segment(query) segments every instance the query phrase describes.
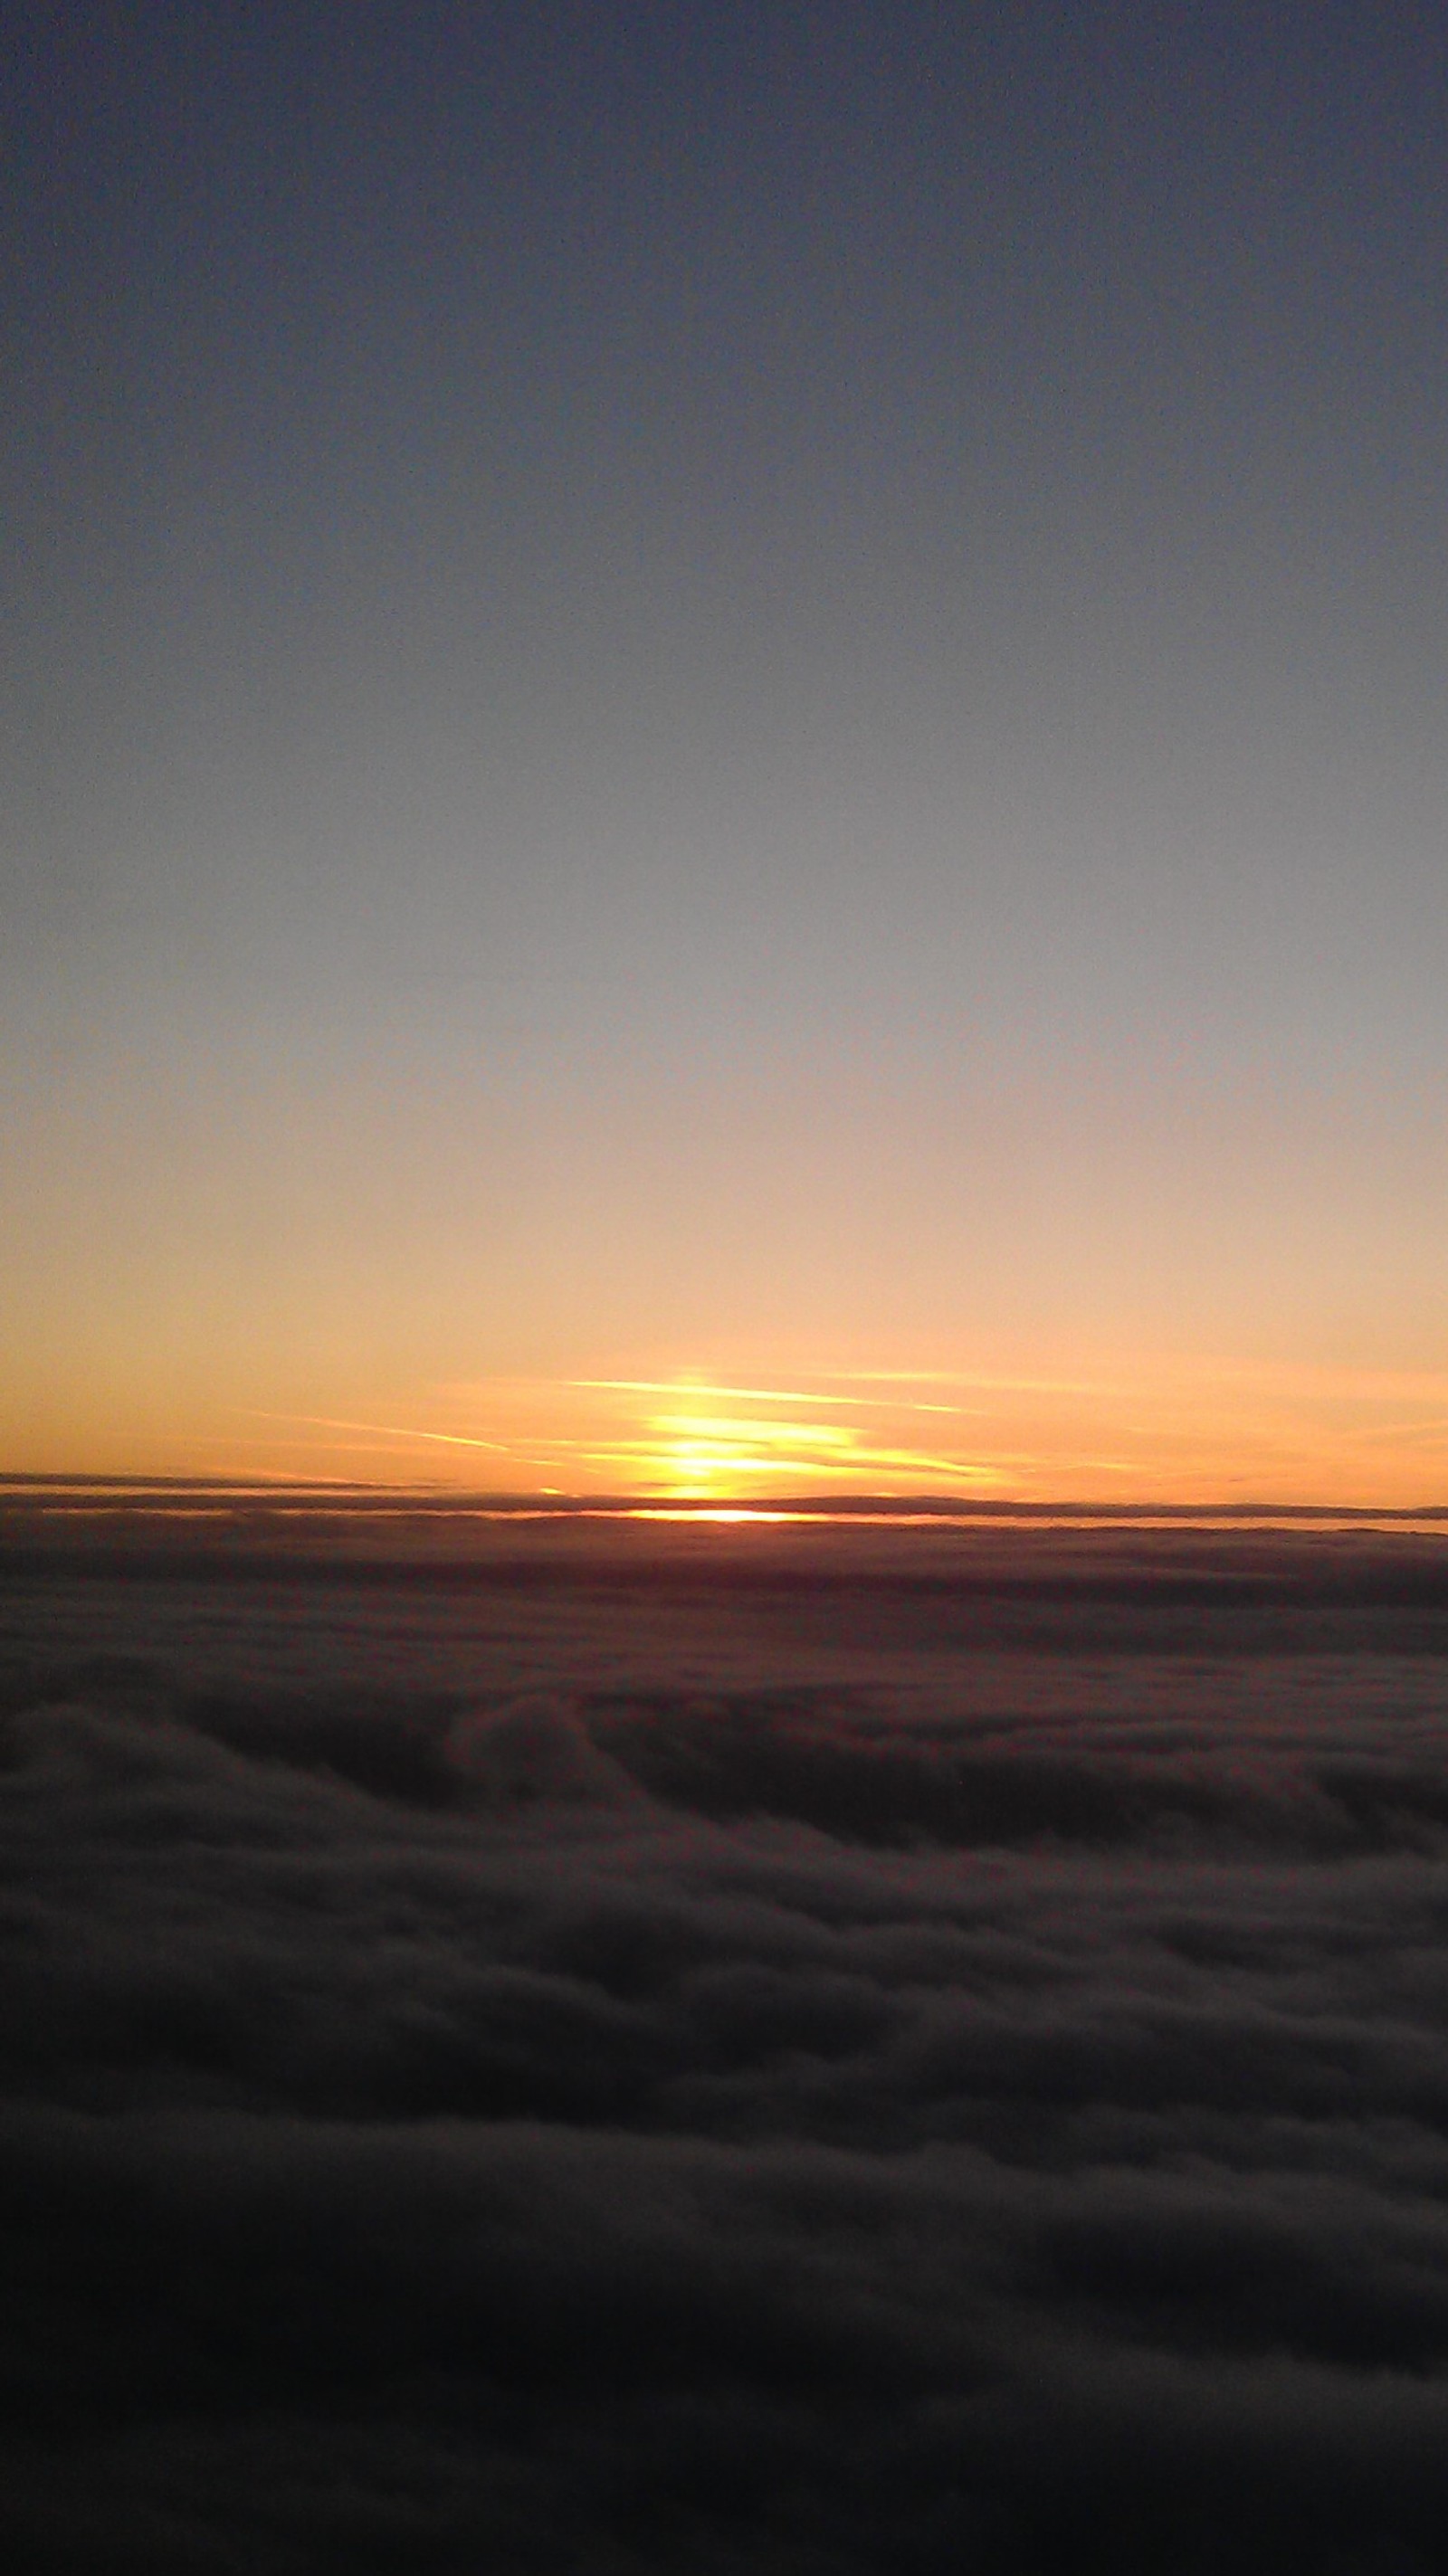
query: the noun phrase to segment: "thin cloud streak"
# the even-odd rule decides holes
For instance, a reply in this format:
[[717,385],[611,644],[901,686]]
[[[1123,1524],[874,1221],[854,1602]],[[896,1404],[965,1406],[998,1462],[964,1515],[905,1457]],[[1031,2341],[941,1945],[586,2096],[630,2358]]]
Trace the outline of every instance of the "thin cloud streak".
[[641,1438],[594,1446],[585,1443],[559,1444],[559,1455],[572,1455],[592,1465],[608,1463],[630,1468],[652,1463],[660,1477],[672,1482],[687,1478],[692,1465],[709,1467],[712,1482],[724,1474],[785,1476],[866,1478],[878,1474],[946,1477],[951,1482],[996,1482],[1014,1462],[965,1460],[907,1451],[801,1446],[799,1455],[771,1450],[766,1456],[743,1449],[731,1452],[723,1442],[697,1442],[694,1459],[688,1450],[669,1451],[662,1443]]
[[1000,1393],[1036,1393],[1077,1395],[1087,1397],[1111,1397],[1121,1394],[1120,1386],[1107,1381],[1062,1379],[988,1372],[939,1369],[911,1370],[848,1370],[840,1373],[847,1382],[890,1384],[935,1384],[979,1388]]
[[249,1418],[338,1430],[367,1432],[386,1438],[407,1441],[422,1441],[489,1451],[508,1456],[516,1455],[511,1445],[471,1435],[428,1429],[410,1425],[387,1425],[336,1417],[275,1413],[256,1408],[245,1408]]
[[584,1378],[565,1381],[571,1387],[583,1390],[633,1392],[798,1404],[826,1409],[834,1406],[889,1411],[912,1411],[976,1419],[984,1408],[949,1406],[916,1401],[866,1397],[833,1391],[826,1393],[725,1384],[705,1380]]

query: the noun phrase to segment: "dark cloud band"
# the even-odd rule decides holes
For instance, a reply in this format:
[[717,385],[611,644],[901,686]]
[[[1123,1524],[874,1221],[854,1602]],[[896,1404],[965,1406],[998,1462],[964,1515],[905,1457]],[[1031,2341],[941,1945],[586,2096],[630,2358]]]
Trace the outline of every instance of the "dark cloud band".
[[205,1678],[133,1652],[13,1678],[4,1727],[3,2225],[8,2526],[22,2565],[68,2570],[468,2566],[927,2571],[1072,2567],[1429,2569],[1448,2502],[1448,1981],[1448,1843],[1439,1664],[1399,1657],[1120,1667],[1021,1671],[1021,1704],[916,1703],[834,1686],[505,1692],[443,1687]]

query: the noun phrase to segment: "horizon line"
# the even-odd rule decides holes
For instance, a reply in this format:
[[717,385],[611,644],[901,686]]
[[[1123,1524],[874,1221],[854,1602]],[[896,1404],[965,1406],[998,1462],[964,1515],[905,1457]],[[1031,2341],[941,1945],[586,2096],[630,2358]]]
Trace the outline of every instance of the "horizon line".
[[692,1518],[774,1519],[783,1516],[853,1518],[918,1514],[936,1518],[1142,1518],[1448,1520],[1448,1501],[1413,1504],[1202,1497],[1197,1500],[1042,1498],[962,1495],[937,1487],[906,1493],[811,1489],[779,1494],[681,1494],[664,1491],[602,1493],[456,1487],[438,1482],[275,1476],[213,1472],[190,1474],[0,1469],[0,1497],[72,1493],[136,1497],[190,1493],[263,1499],[293,1497],[345,1505],[410,1503],[418,1508],[554,1517],[655,1514]]

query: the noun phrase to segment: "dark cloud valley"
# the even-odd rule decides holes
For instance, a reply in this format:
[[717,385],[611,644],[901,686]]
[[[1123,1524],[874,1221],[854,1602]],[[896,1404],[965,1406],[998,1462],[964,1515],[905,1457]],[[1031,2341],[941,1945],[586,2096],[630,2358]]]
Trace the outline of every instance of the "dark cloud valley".
[[[76,1586],[63,1621],[19,1585],[5,1634],[5,2521],[13,2565],[46,2569],[570,2568],[772,2570],[1433,2568],[1448,2500],[1448,1803],[1441,1658],[1420,1652],[1296,1653],[1224,1654],[956,1657],[823,1679],[751,1645],[721,1687],[662,1675],[657,1636],[634,1681],[528,1687],[526,1643],[481,1655],[461,1636],[415,1680],[358,1680],[381,1607],[327,1595],[303,1646],[298,1604]],[[535,1612],[539,1639],[587,1625],[562,1597]],[[262,1652],[293,1621],[290,1671]],[[649,1635],[641,1595],[609,1615]]]

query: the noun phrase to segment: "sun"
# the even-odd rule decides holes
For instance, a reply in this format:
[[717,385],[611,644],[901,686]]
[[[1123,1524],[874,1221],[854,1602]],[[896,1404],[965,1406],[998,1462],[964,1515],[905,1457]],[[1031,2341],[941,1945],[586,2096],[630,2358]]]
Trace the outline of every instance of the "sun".
[[738,1503],[752,1512],[771,1501],[842,1492],[909,1492],[947,1485],[974,1492],[1002,1481],[995,1466],[971,1455],[919,1449],[910,1437],[916,1413],[940,1418],[959,1409],[932,1398],[926,1402],[831,1381],[820,1372],[812,1385],[721,1384],[693,1374],[669,1378],[599,1378],[570,1382],[577,1390],[608,1397],[625,1415],[614,1433],[589,1445],[591,1465],[620,1472],[640,1502],[701,1507]]
[[709,1497],[727,1489],[732,1479],[741,1472],[744,1465],[737,1452],[680,1438],[665,1450],[661,1463],[668,1489],[680,1497]]
[[760,1452],[738,1426],[721,1417],[660,1417],[652,1427],[662,1436],[658,1461],[659,1483],[681,1498],[710,1498],[735,1492],[772,1469],[773,1457]]
[[658,1413],[649,1426],[657,1441],[656,1476],[659,1486],[681,1498],[706,1499],[791,1487],[816,1479],[823,1468],[845,1469],[854,1435],[835,1425],[691,1411]]

